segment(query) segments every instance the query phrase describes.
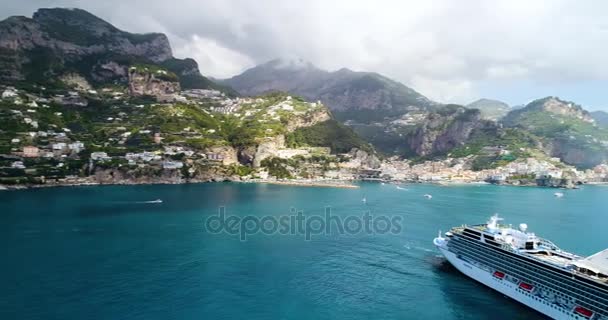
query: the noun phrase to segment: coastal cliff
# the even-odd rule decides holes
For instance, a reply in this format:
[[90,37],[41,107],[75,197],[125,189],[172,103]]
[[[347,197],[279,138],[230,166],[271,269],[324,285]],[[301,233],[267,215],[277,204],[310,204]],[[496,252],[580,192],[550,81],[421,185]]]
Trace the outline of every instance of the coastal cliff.
[[468,109],[455,105],[446,107],[440,111],[430,113],[419,127],[408,137],[407,142],[412,150],[419,156],[426,156],[436,154],[443,154],[457,147],[464,145],[472,135],[473,131],[491,125],[483,121],[479,110],[475,109]]

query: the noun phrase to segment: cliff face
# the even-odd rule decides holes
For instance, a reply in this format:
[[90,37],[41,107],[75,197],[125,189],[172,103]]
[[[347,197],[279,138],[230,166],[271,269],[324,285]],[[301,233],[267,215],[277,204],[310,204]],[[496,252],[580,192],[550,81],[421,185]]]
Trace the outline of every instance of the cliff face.
[[143,57],[155,62],[160,62],[171,58],[172,54],[168,39],[164,34],[155,33],[145,34],[133,34],[119,30],[107,22],[83,10],[55,8],[56,9],[39,9],[33,16],[33,22],[38,24],[42,32],[49,37],[49,44],[61,50],[70,49],[75,49],[81,54],[109,51],[118,54]]
[[272,138],[268,138],[261,142],[257,147],[255,154],[253,158],[253,168],[259,168],[263,160],[268,158],[277,156],[279,150],[285,148],[285,138],[283,135],[279,135]]
[[299,128],[310,127],[323,122],[327,121],[331,119],[331,115],[326,108],[322,108],[293,118],[289,120],[286,126],[286,130],[289,132],[292,132]]
[[132,96],[154,96],[159,101],[170,101],[174,100],[175,94],[179,93],[180,89],[180,85],[176,78],[169,76],[168,75],[167,71],[161,70],[154,71],[144,70],[139,70],[138,68],[132,67],[129,71],[129,91]]
[[463,107],[455,106],[449,106],[440,113],[433,112],[429,114],[423,123],[407,138],[407,142],[410,148],[419,156],[425,156],[445,153],[456,147],[460,146],[466,143],[475,129],[479,129],[489,124],[482,120],[480,110],[472,109],[467,110]]
[[235,93],[231,90],[217,85],[201,75],[197,63],[191,59],[177,59],[173,58],[170,44],[166,35],[158,33],[136,34],[122,31],[105,21],[84,10],[76,9],[53,8],[55,9],[39,9],[31,18],[19,16],[8,18],[0,22],[0,82],[9,83],[17,81],[26,81],[46,84],[65,74],[77,73],[93,85],[111,83],[127,84],[128,78],[128,68],[135,64],[153,64],[161,66],[177,75],[182,88],[216,89],[221,91]]
[[560,158],[562,162],[575,165],[584,168],[591,168],[608,160],[608,149],[602,148],[598,146],[598,148],[590,148],[590,146],[585,143],[580,143],[567,139],[559,138],[552,141],[549,145],[549,153],[554,157]]
[[32,18],[20,17],[12,17],[0,22],[0,51],[5,58],[11,58],[15,63],[7,74],[0,75],[4,80],[26,80],[29,74],[28,66],[34,64],[38,67],[42,67],[48,72],[56,71],[58,64],[67,64],[82,60],[89,56],[99,57],[105,55],[137,57],[155,62],[161,62],[172,57],[171,47],[166,36],[162,34],[133,34],[119,30],[108,23],[83,10],[77,9],[39,9]]

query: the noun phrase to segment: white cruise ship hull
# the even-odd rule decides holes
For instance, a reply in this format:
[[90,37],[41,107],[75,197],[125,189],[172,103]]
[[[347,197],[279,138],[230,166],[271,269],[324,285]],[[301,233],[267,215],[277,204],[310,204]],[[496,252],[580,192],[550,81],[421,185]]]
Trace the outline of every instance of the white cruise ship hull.
[[557,320],[568,319],[579,319],[577,320],[589,319],[573,313],[573,310],[568,310],[555,305],[544,303],[542,299],[531,293],[526,292],[518,287],[518,284],[512,282],[505,278],[501,279],[494,277],[492,270],[485,270],[471,262],[467,262],[459,258],[453,253],[449,251],[443,246],[435,243],[438,248],[449,262],[457,269],[464,274],[477,281],[545,315]]

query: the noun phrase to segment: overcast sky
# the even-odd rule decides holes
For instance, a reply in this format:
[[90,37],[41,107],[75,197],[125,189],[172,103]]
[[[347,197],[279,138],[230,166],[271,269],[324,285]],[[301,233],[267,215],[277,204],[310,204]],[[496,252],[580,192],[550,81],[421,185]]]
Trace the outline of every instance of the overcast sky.
[[469,1],[465,0],[388,1],[320,0],[295,1],[277,0],[103,0],[0,0],[0,18],[11,15],[30,15],[39,7],[78,7],[88,10],[122,29],[133,32],[165,32],[169,37],[176,57],[191,57],[198,61],[203,74],[221,78],[233,76],[252,66],[279,57],[301,57],[324,69],[333,70],[345,67],[355,70],[378,72],[402,82],[432,99],[442,102],[467,103],[482,97],[502,100],[512,105],[521,104],[540,97],[554,95],[577,102],[590,109],[608,109],[608,10],[608,1],[516,0]]

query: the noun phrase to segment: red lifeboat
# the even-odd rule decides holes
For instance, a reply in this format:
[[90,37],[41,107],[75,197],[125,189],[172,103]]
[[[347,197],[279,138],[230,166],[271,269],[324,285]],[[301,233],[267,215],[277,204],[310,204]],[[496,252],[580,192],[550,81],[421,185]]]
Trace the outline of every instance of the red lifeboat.
[[499,279],[504,279],[505,275],[504,273],[499,271],[495,271],[493,274],[493,276]]
[[519,289],[520,288],[527,291],[532,291],[534,287],[533,286],[533,285],[523,282],[522,281],[519,285]]
[[592,311],[580,306],[577,306],[574,310],[574,312],[583,316],[587,318],[591,318],[592,317],[594,313]]

